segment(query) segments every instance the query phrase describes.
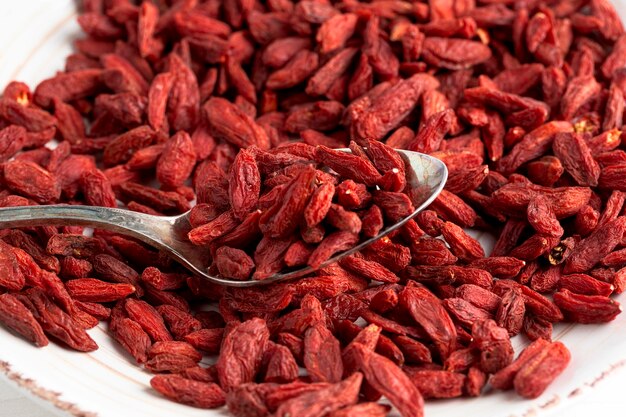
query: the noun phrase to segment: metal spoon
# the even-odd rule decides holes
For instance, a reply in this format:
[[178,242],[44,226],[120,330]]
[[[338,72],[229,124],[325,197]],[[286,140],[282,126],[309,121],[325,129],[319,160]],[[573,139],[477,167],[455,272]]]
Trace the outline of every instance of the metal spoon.
[[[187,240],[187,234],[190,229],[189,212],[176,216],[155,216],[122,209],[73,205],[49,205],[47,206],[25,206],[5,208],[0,208],[0,228],[52,225],[78,225],[96,227],[130,236],[166,252],[193,273],[215,283],[236,287],[248,287],[301,276],[313,271],[309,266],[282,273],[275,274],[263,280],[236,281],[208,274],[208,265],[205,264],[207,248],[193,245]],[[363,242],[349,250],[337,254],[321,265],[321,268],[363,248],[401,226],[430,204],[438,196],[445,184],[447,177],[447,168],[440,160],[424,154],[409,151],[397,150],[411,169],[407,173],[407,186],[413,188],[413,192],[415,211],[409,216],[383,230],[376,236]]]

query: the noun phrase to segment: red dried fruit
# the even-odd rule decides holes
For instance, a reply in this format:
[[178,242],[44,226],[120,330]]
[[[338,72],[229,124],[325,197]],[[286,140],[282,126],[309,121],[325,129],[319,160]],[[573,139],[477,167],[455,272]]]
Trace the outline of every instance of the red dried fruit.
[[198,84],[196,76],[188,64],[183,61],[177,54],[169,54],[169,69],[172,73],[174,78],[167,105],[168,111],[168,120],[170,127],[176,131],[181,130],[190,131],[197,123],[200,116],[200,96]]
[[519,216],[527,212],[527,205],[534,196],[540,193],[547,197],[558,220],[575,214],[588,203],[591,196],[591,190],[587,187],[562,187],[550,189],[532,185],[510,183],[495,191],[492,195],[492,202],[495,207],[504,213],[515,216]]
[[399,277],[383,266],[376,262],[363,259],[354,255],[352,255],[342,259],[339,264],[349,271],[359,275],[365,277],[382,282],[391,283],[395,283],[399,281]]
[[442,190],[441,194],[433,202],[430,207],[434,211],[441,217],[446,220],[450,221],[462,227],[470,227],[475,224],[477,216],[476,212],[459,197],[451,193],[446,190]]
[[[30,278],[31,274],[30,270],[34,268],[34,265],[27,268],[22,268],[20,260],[22,256],[14,251],[12,247],[5,243],[0,241],[0,287],[7,290],[16,291],[20,291],[27,283],[27,277]],[[36,269],[32,275],[37,276],[40,272]],[[27,262],[31,260],[26,260]]]
[[154,145],[141,149],[134,153],[130,160],[126,164],[127,168],[132,171],[146,169],[150,169],[155,167],[163,150],[166,146],[163,144],[157,144],[159,145]]
[[144,365],[146,369],[153,373],[179,373],[191,367],[197,366],[198,362],[189,356],[173,353],[164,353],[152,357],[147,361],[146,361]]
[[129,299],[124,303],[125,310],[129,317],[140,325],[145,332],[148,333],[153,341],[168,341],[172,340],[172,337],[165,325],[163,319],[156,309],[146,302],[141,300]]
[[545,156],[537,160],[531,162],[527,164],[528,178],[535,183],[544,186],[553,186],[561,176],[564,171],[561,161],[557,158],[553,156]]
[[386,219],[391,223],[395,223],[412,214],[415,210],[410,198],[407,194],[397,192],[383,191],[377,190],[373,192],[373,200],[376,205],[381,208]]
[[585,186],[594,186],[598,185],[598,179],[600,175],[600,166],[594,159],[590,150],[585,141],[580,134],[568,132],[569,133],[560,133],[555,136],[552,147],[555,154],[560,160],[564,168],[572,177],[578,185]]
[[392,49],[388,42],[382,36],[380,25],[380,20],[377,15],[372,15],[369,19],[363,34],[364,42],[363,49],[363,53],[367,55],[374,71],[379,74],[382,78],[387,79],[398,76],[399,66],[399,60],[393,53]]
[[89,205],[107,207],[117,207],[116,197],[111,183],[108,177],[101,170],[93,170],[84,173],[80,179],[81,187],[86,201]]
[[376,140],[380,140],[387,133],[398,125],[410,112],[413,109],[421,95],[426,91],[434,89],[438,86],[438,82],[432,76],[425,74],[416,74],[410,78],[399,82],[382,93],[376,100],[358,120],[354,121],[359,137]]
[[27,132],[23,127],[11,125],[0,130],[0,161],[5,161],[12,157],[21,150],[25,143]]
[[286,251],[284,259],[285,265],[289,267],[302,266],[306,265],[309,258],[312,252],[312,248],[302,241],[297,241],[291,245],[287,251]]
[[565,91],[561,101],[561,114],[565,120],[570,120],[576,115],[580,108],[595,97],[601,89],[600,84],[591,76],[587,76],[581,75],[570,80]]
[[301,337],[306,329],[316,323],[322,320],[323,311],[320,302],[313,295],[307,295],[302,299],[301,308],[294,310],[278,319],[274,322],[270,324],[272,334],[282,332],[288,332]]
[[601,264],[605,266],[612,267],[616,267],[620,266],[626,262],[626,250],[622,249],[612,252],[607,255],[601,260]]
[[566,274],[578,272],[585,272],[590,269],[604,257],[610,253],[620,241],[626,228],[626,217],[619,217],[598,228],[589,236],[576,245],[571,255],[566,259],[563,271]]
[[256,265],[256,269],[253,275],[253,279],[261,280],[267,278],[273,274],[280,271],[283,265],[285,253],[294,240],[292,238],[282,239],[274,239],[263,237],[259,243],[254,253],[254,260]]
[[513,382],[516,375],[525,364],[536,355],[542,351],[547,346],[549,346],[550,342],[543,339],[537,339],[523,350],[513,362],[493,375],[488,382],[495,388],[503,390],[508,390],[513,388]]
[[68,279],[75,278],[86,278],[93,269],[93,265],[88,261],[84,259],[78,259],[71,256],[65,256],[61,261],[61,269],[60,273],[61,277]]
[[[224,333],[224,329],[218,328],[212,329],[200,329],[186,334],[183,338],[185,341],[197,349],[208,354],[215,354],[219,352]],[[163,317],[167,320],[166,316]]]
[[112,335],[124,348],[128,352],[135,358],[138,363],[144,363],[147,359],[147,353],[152,344],[149,336],[138,323],[128,318],[122,318],[118,320],[111,320],[110,325],[110,330]]
[[134,152],[152,144],[155,138],[155,133],[149,126],[140,126],[125,133],[118,136],[106,145],[103,156],[103,160],[106,166],[111,166],[126,162],[130,159]]
[[394,309],[398,303],[398,296],[396,292],[390,289],[379,292],[372,299],[370,303],[370,308],[376,312],[382,314]]
[[443,305],[454,319],[463,325],[468,328],[475,322],[484,320],[493,319],[492,315],[488,312],[479,308],[464,300],[459,298],[451,297],[453,298],[447,298],[443,301]]
[[362,253],[367,260],[374,261],[381,264],[395,273],[398,273],[408,266],[411,261],[411,252],[409,248],[401,244],[392,242],[387,236],[374,242],[365,248]]
[[166,143],[156,165],[156,177],[163,186],[173,188],[182,186],[185,181],[191,174],[196,162],[196,155],[193,144],[189,135],[186,132],[182,131],[177,133],[170,139]]
[[209,409],[218,408],[225,404],[225,394],[216,383],[206,383],[190,380],[177,375],[159,375],[152,378],[150,382],[151,386],[157,391],[166,397],[177,402],[199,408]]
[[240,109],[226,100],[221,98],[213,97],[204,104],[203,108],[212,133],[215,138],[225,140],[238,147],[245,148],[249,146],[255,145],[262,149],[267,149],[269,146],[269,141],[265,132],[259,125]]
[[4,180],[9,188],[14,191],[24,195],[42,204],[55,202],[59,199],[61,192],[61,188],[54,175],[35,164],[27,161],[14,160],[4,164]]
[[436,212],[429,210],[426,210],[419,212],[415,219],[421,229],[422,229],[429,235],[435,237],[439,236],[441,233],[441,228],[443,227],[444,221],[439,218]]
[[[53,272],[60,272],[60,266],[59,261],[56,257],[48,255],[45,251],[34,238],[20,230],[12,230],[3,238],[5,242],[23,250],[26,255],[30,255],[41,268]],[[22,263],[26,262],[18,252],[15,252],[18,262]],[[24,275],[27,277],[35,277],[38,275],[38,271],[34,271],[31,276],[30,272]],[[34,267],[27,267],[27,270],[32,271]],[[16,281],[11,282],[19,282],[19,277]]]
[[[131,92],[120,92],[116,94],[111,95],[103,94],[97,97],[95,102],[94,113],[98,118],[93,125],[91,131],[101,133],[108,131],[104,124],[109,123],[113,120],[125,127],[135,127],[142,124],[143,117],[146,106],[146,98]],[[112,126],[110,130],[115,130]],[[79,122],[82,123],[82,118]]]
[[485,165],[481,165],[481,166],[464,169],[456,170],[448,179],[445,186],[448,191],[459,194],[476,189],[482,183],[489,173],[489,168]]
[[523,261],[512,257],[503,257],[492,256],[486,258],[478,259],[470,263],[469,266],[474,268],[483,269],[487,271],[496,277],[503,278],[512,278],[518,275],[522,268],[527,264]]
[[474,239],[466,233],[458,226],[450,222],[445,222],[441,230],[443,236],[450,246],[451,251],[460,259],[469,262],[475,259],[485,257],[484,251],[478,241]]
[[563,312],[566,317],[573,322],[586,323],[598,323],[607,322],[613,320],[621,311],[619,303],[605,296],[597,295],[586,295],[576,294],[566,289],[563,289],[554,294],[554,302]]
[[507,330],[510,336],[518,334],[521,332],[526,311],[524,299],[520,290],[515,289],[511,289],[504,292],[501,297],[495,316],[495,320],[499,326]]
[[110,255],[104,254],[99,254],[92,257],[91,261],[94,271],[103,279],[117,283],[123,283],[132,285],[140,296],[144,293],[139,283],[139,274],[134,269]]
[[34,101],[39,105],[43,107],[50,107],[54,98],[56,98],[63,102],[67,102],[91,96],[102,88],[102,82],[101,78],[103,71],[100,69],[90,69],[86,70],[58,74],[53,78],[46,80],[39,84],[34,93]]
[[315,250],[311,254],[307,263],[313,268],[318,268],[326,261],[332,257],[335,253],[349,249],[356,245],[358,241],[358,235],[345,231],[337,231],[325,237]]
[[159,290],[173,290],[181,288],[185,282],[187,276],[186,274],[172,273],[164,273],[155,267],[147,267],[142,273],[140,277],[142,281]]
[[323,386],[311,391],[298,394],[284,398],[282,403],[278,407],[275,413],[276,417],[286,417],[296,415],[311,417],[319,416],[329,413],[347,406],[355,404],[358,400],[358,395],[363,376],[357,372],[344,380],[335,384],[328,386]]
[[331,93],[334,83],[341,79],[340,77],[346,72],[358,50],[355,48],[345,48],[336,54],[323,65],[319,69],[308,81],[305,91],[312,96],[325,95],[330,98]]
[[560,266],[553,266],[546,269],[541,269],[536,271],[532,276],[530,280],[530,287],[534,290],[541,293],[548,293],[553,291],[557,286],[561,276]]
[[275,382],[282,383],[294,381],[298,376],[298,365],[291,352],[287,347],[275,344],[273,344],[270,350],[270,359],[267,365],[267,370],[265,373],[265,381],[270,382]]
[[207,223],[204,224],[193,229],[188,233],[188,237],[191,242],[196,245],[205,245],[226,234],[234,229],[239,223],[236,219],[231,211],[226,211]]
[[328,224],[336,229],[350,232],[357,235],[360,233],[362,227],[362,223],[357,213],[345,210],[342,206],[336,204],[332,204],[326,216],[325,220]]
[[533,130],[524,136],[522,140],[515,145],[507,155],[498,161],[497,169],[506,174],[512,173],[524,163],[543,155],[549,149],[556,134],[562,132],[572,132],[572,126],[569,122],[559,121],[553,121],[545,124]]
[[216,252],[214,263],[221,275],[227,278],[238,280],[247,280],[251,275],[255,265],[251,257],[249,256],[243,251],[239,249],[222,246]]
[[435,398],[453,398],[463,396],[463,389],[466,377],[462,374],[440,370],[425,370],[405,368],[407,373],[422,395],[424,399]]
[[304,337],[304,344],[303,359],[304,365],[310,377],[313,382],[326,382],[335,383],[341,380],[343,373],[343,365],[341,357],[341,350],[339,342],[323,324],[317,323],[306,331]]
[[[418,240],[411,245],[412,258],[415,263],[431,266],[450,265],[457,262],[458,258],[452,254],[444,241],[439,239],[425,237]],[[419,281],[418,276],[416,275],[412,275],[410,271],[406,270],[408,276]]]
[[444,308],[439,299],[425,288],[415,287],[411,288],[407,287],[400,292],[399,297],[400,306],[411,315],[411,316],[426,332],[435,344],[439,353],[441,358],[445,360],[453,352],[456,341],[456,330],[450,317]]
[[528,221],[537,233],[554,237],[561,237],[563,234],[563,229],[557,219],[547,198],[541,195],[538,195],[529,202],[527,211],[528,213]]
[[[375,324],[384,330],[394,334],[412,336],[417,338],[421,338],[425,335],[417,328],[400,324],[390,319],[376,313],[370,310],[362,310],[360,313],[361,317],[369,323]],[[403,358],[399,363],[403,362]]]
[[465,391],[468,395],[472,397],[476,397],[480,395],[482,390],[486,384],[487,380],[487,375],[476,367],[470,367],[465,383]]
[[55,255],[72,256],[80,258],[89,258],[105,251],[105,246],[104,242],[98,239],[76,234],[62,234],[58,233],[49,238],[46,248],[46,251],[50,254]]
[[150,125],[155,131],[164,130],[168,130],[167,120],[166,116],[167,100],[173,84],[174,78],[170,72],[165,72],[155,76],[151,83],[148,95],[147,118]]
[[472,327],[472,338],[473,336],[472,346],[480,351],[480,367],[483,372],[488,373],[494,373],[510,364],[513,359],[514,352],[510,342],[509,335],[506,329],[500,327],[492,320],[484,320],[482,321],[476,321]]
[[390,410],[390,406],[386,405],[382,405],[377,403],[371,402],[366,402],[351,406],[345,407],[330,414],[329,413],[329,417],[383,417],[387,415]]
[[46,337],[42,328],[36,320],[30,310],[23,305],[17,298],[10,294],[0,294],[0,323],[21,336],[38,347],[42,347],[48,345],[48,338]]
[[444,137],[452,127],[454,111],[447,109],[430,116],[422,126],[412,142],[408,146],[408,150],[426,153],[430,153],[438,150]]
[[248,213],[254,209],[258,201],[261,184],[259,171],[253,156],[248,152],[244,150],[239,152],[231,168],[229,184],[229,195],[232,209],[236,217],[243,220]]
[[95,351],[98,347],[81,325],[52,301],[44,292],[38,288],[32,288],[16,296],[21,303],[28,308],[34,317],[39,323],[46,334],[62,342],[73,349],[83,352]]
[[318,68],[318,54],[305,49],[299,51],[281,68],[270,74],[266,82],[266,87],[275,90],[285,89],[293,87],[307,80]]
[[298,52],[305,49],[309,49],[311,42],[309,39],[301,37],[285,37],[274,41],[267,45],[262,55],[262,59],[265,64],[273,68],[281,68]]
[[358,359],[358,369],[362,371],[367,382],[375,389],[384,395],[398,410],[403,417],[408,417],[412,416],[419,417],[423,416],[423,398],[417,388],[406,374],[396,365],[388,359],[365,348],[363,345],[357,344],[355,347],[355,353]]
[[321,44],[321,53],[328,53],[340,48],[344,45],[347,40],[351,37],[354,32],[358,17],[356,14],[349,13],[336,15],[325,21],[321,26],[317,34],[316,40]]
[[514,377],[513,384],[516,392],[520,395],[526,398],[537,398],[547,387],[564,369],[570,361],[570,354],[568,349],[560,342],[555,342],[549,344],[531,357],[524,363]]
[[157,307],[157,310],[164,320],[175,339],[179,340],[193,332],[200,330],[202,327],[202,323],[190,314],[173,306],[165,304]]
[[552,333],[553,329],[552,323],[546,320],[539,318],[534,317],[531,315],[527,315],[524,319],[524,323],[523,330],[527,337],[531,340],[544,339],[550,341],[552,337]]
[[456,288],[455,292],[455,296],[463,299],[484,310],[491,312],[495,312],[498,308],[501,302],[501,297],[482,287],[472,284],[464,284]]
[[363,236],[367,238],[371,238],[378,235],[384,226],[383,216],[382,211],[377,205],[373,205],[362,215],[362,228],[361,232]]
[[432,37],[428,37],[424,40],[422,56],[424,60],[431,65],[438,67],[456,70],[470,67],[488,60],[491,56],[491,50],[485,45],[479,42],[460,39]]
[[568,290],[576,294],[591,295],[610,296],[615,289],[614,285],[594,278],[585,274],[572,274],[568,275],[562,275],[559,280],[559,288]]
[[195,381],[207,383],[216,382],[217,380],[214,367],[205,368],[200,366],[196,366],[194,367],[185,369],[185,370],[179,374],[184,377]]
[[333,197],[335,193],[335,188],[333,184],[326,182],[317,187],[311,196],[311,197],[304,210],[304,219],[308,227],[311,228],[317,226],[326,216],[331,206]]
[[298,105],[293,107],[285,120],[284,128],[287,132],[296,133],[306,130],[311,129],[323,131],[327,131],[332,130],[338,126],[342,115],[344,112],[344,107],[339,101],[316,101]]
[[284,197],[271,206],[266,212],[262,213],[259,222],[260,229],[266,236],[274,238],[283,238],[290,235],[298,226],[303,216],[306,205],[309,198],[313,191],[313,183],[315,179],[315,171],[312,167],[308,167],[286,185],[284,193]]
[[110,302],[125,298],[135,292],[135,287],[129,284],[112,284],[92,278],[80,278],[72,280],[66,282],[65,285],[70,295],[76,300],[86,302]]
[[220,355],[216,364],[220,386],[227,392],[236,387],[244,383],[252,381],[258,372],[264,350],[269,338],[269,332],[264,320],[255,318],[235,326],[226,333],[220,351]]

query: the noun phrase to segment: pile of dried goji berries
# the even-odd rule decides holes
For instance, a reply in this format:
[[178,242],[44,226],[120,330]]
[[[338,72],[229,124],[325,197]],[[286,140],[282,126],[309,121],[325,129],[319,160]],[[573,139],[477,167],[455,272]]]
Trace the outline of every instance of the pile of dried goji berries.
[[[212,262],[209,272],[224,278],[235,280],[262,280],[287,269],[309,266],[314,270],[333,262],[332,256],[338,252],[354,248],[360,241],[374,238],[389,231],[385,226],[396,226],[415,212],[414,202],[418,206],[425,201],[423,187],[408,183],[404,158],[396,151],[382,142],[363,140],[363,146],[350,142],[351,153],[322,146],[315,147],[296,142],[278,147],[279,154],[261,150],[255,146],[240,150],[231,166],[228,181],[210,191],[214,196],[211,204],[197,204],[188,215],[192,228],[187,235],[193,244],[206,247]],[[368,272],[368,276],[382,282],[397,282],[397,276],[387,279],[376,274],[376,263],[355,256],[345,260]],[[404,228],[405,239],[409,242],[420,238],[425,233],[413,222]],[[316,163],[331,172],[315,168]]]
[[[0,101],[1,206],[62,203],[116,206],[153,214],[177,214],[193,208],[191,240],[206,245],[218,271],[237,279],[262,278],[286,266],[319,263],[310,256],[339,232],[348,237],[343,248],[376,231],[371,227],[409,209],[389,147],[425,152],[444,160],[451,174],[444,193],[412,222],[358,254],[295,281],[247,289],[221,288],[191,276],[165,256],[126,237],[98,230],[88,238],[80,227],[40,227],[0,232],[0,322],[40,347],[49,338],[82,352],[98,348],[85,330],[107,320],[110,333],[144,369],[154,372],[153,388],[172,400],[204,408],[227,406],[235,416],[385,416],[390,407],[376,403],[383,395],[405,417],[422,415],[423,399],[480,395],[486,384],[531,398],[538,397],[568,364],[569,353],[562,343],[550,341],[553,322],[599,323],[611,321],[621,309],[610,297],[626,288],[626,193],[626,152],[621,148],[626,78],[626,33],[608,0],[432,0],[428,1],[228,0],[85,0],[79,22],[86,35],[75,42],[76,52],[67,58],[65,71],[41,83],[34,92],[18,81],[7,86]],[[499,237],[489,257],[464,228],[483,229]],[[350,142],[363,171],[330,162]],[[515,360],[509,337],[521,333],[533,341]],[[314,161],[330,165],[342,178],[309,168]],[[327,211],[325,217],[308,208],[315,197]],[[204,354],[217,357],[214,365],[199,364]],[[199,310],[207,301],[218,307],[215,311]],[[60,143],[53,151],[44,146],[54,138]]]

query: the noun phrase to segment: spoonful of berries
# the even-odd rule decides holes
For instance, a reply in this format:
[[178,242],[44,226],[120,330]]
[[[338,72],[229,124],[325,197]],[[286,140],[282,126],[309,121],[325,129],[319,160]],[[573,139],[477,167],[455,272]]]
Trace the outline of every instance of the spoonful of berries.
[[116,208],[73,205],[23,206],[0,209],[0,228],[52,225],[82,225],[106,230],[130,236],[165,252],[193,273],[215,283],[229,286],[248,287],[302,276],[356,253],[405,225],[439,195],[447,179],[447,169],[439,159],[420,153],[393,149],[379,142],[369,141],[365,147],[352,143],[349,149],[335,149],[319,146],[312,152],[299,151],[298,146],[278,148],[269,152],[253,147],[240,151],[232,166],[223,189],[215,188],[212,204],[198,204],[191,211],[175,216],[157,216]]

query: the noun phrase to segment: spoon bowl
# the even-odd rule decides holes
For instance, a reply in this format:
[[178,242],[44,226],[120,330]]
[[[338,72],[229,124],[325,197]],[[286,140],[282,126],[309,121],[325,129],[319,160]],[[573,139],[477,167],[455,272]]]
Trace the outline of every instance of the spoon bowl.
[[[156,216],[122,209],[101,207],[74,205],[49,205],[47,206],[25,206],[4,208],[0,208],[0,227],[4,228],[52,225],[62,226],[75,225],[94,227],[130,236],[165,252],[193,273],[214,283],[235,287],[249,287],[303,276],[314,271],[309,266],[275,274],[263,280],[238,281],[208,274],[207,248],[190,244],[187,238],[187,234],[191,228],[188,212],[175,216]],[[322,268],[362,249],[400,227],[428,206],[439,194],[443,188],[447,179],[447,168],[440,160],[424,154],[402,150],[397,151],[410,169],[406,172],[407,182],[415,208],[413,213],[381,231],[378,235],[362,242],[350,249],[336,254],[321,265]]]

